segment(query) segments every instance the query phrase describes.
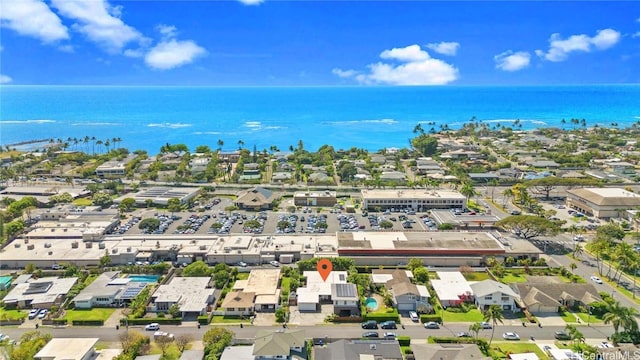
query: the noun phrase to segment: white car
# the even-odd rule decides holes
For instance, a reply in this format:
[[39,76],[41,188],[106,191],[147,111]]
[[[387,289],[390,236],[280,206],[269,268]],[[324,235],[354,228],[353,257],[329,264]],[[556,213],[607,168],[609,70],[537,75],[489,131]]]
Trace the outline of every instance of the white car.
[[520,340],[520,338],[518,334],[514,332],[507,332],[503,333],[503,339],[508,340]]
[[150,323],[145,326],[145,330],[148,331],[156,331],[160,329],[160,327],[158,323]]
[[281,264],[277,261],[274,260],[269,262],[272,266],[277,267],[281,266],[279,265]]
[[490,323],[486,322],[480,322],[480,325],[482,329],[492,329],[492,325]]
[[592,281],[598,284],[603,284],[603,282],[599,277],[595,276],[591,276],[590,279]]
[[410,311],[409,314],[410,319],[415,322],[419,321],[419,317],[417,313],[418,312],[412,311]]

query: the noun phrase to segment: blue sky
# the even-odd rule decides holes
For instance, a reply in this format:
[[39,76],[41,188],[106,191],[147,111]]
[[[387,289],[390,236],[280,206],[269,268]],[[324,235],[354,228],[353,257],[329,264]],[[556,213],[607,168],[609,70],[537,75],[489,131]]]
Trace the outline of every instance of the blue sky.
[[640,83],[640,2],[554,1],[443,2],[425,1],[276,1],[272,0],[214,1],[0,0],[0,84],[153,85],[256,85],[260,86],[353,85],[542,85],[552,84]]

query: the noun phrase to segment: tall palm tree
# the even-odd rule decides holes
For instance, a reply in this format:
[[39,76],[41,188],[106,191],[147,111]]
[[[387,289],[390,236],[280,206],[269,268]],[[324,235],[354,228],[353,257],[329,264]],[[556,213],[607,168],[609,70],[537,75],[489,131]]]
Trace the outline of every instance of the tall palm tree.
[[602,318],[605,324],[612,324],[614,331],[614,335],[618,334],[619,327],[626,321],[625,316],[626,316],[625,312],[624,307],[620,305],[619,301],[614,302],[609,304],[607,312],[603,316]]
[[502,192],[503,198],[503,207],[505,207],[507,202],[512,198],[514,197],[514,192],[512,188],[507,188]]
[[470,324],[469,327],[469,331],[473,333],[474,334],[474,338],[477,340],[479,333],[482,328],[481,324],[477,322]]
[[492,323],[492,330],[491,337],[489,342],[489,346],[491,345],[494,335],[496,327],[498,323],[503,323],[504,317],[502,308],[498,305],[490,305],[489,308],[484,311],[484,321]]
[[467,203],[468,203],[471,197],[477,194],[476,190],[470,182],[465,182],[462,186],[459,192],[467,198]]

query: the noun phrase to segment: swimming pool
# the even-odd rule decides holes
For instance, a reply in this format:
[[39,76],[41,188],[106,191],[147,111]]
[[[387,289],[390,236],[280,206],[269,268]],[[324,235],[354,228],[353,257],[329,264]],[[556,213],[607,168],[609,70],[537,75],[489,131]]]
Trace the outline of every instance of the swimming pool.
[[153,283],[157,283],[160,276],[158,275],[151,275],[137,274],[133,274],[128,276],[128,278],[130,278],[132,282],[142,282]]
[[377,309],[378,307],[378,303],[376,299],[372,297],[370,297],[365,300],[365,305],[368,310],[372,311]]

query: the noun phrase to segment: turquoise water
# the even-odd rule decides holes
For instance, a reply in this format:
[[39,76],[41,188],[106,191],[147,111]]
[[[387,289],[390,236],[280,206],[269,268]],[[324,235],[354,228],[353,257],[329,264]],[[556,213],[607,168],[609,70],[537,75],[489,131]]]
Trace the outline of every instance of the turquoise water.
[[377,299],[370,297],[365,300],[365,305],[367,309],[372,310],[376,310],[378,307]]
[[130,278],[132,282],[140,282],[157,283],[160,276],[158,275],[129,275],[128,278]]
[[0,289],[7,289],[10,285],[13,278],[11,277],[13,276],[0,276]]
[[[31,140],[55,138],[69,143],[68,150],[105,152],[106,147],[95,142],[116,138],[122,139],[116,146],[146,150],[155,155],[163,144],[184,143],[193,151],[197,145],[207,145],[216,150],[218,140],[223,140],[223,150],[237,150],[240,140],[245,148],[269,149],[273,144],[283,151],[302,140],[306,149],[315,150],[327,143],[337,149],[355,147],[376,150],[387,147],[406,147],[416,124],[421,123],[425,131],[438,130],[442,124],[456,129],[473,117],[492,126],[513,126],[517,118],[523,129],[552,126],[571,128],[570,118],[586,119],[587,126],[608,126],[615,121],[622,128],[640,120],[640,85],[598,85],[594,86],[524,86],[360,87],[154,87],[82,86],[0,86],[0,146]],[[94,141],[84,142],[85,137],[96,137]],[[560,124],[563,118],[567,120],[567,125]]]

